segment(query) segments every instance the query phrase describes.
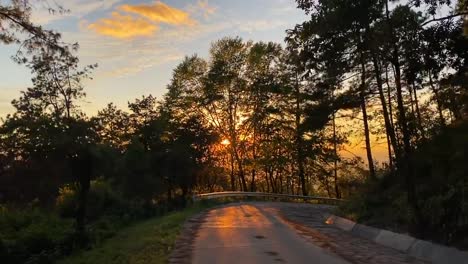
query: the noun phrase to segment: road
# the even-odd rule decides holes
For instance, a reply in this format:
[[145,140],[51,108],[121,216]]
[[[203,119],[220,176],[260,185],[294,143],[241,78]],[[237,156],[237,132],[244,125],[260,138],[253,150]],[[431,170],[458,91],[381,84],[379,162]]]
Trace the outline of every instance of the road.
[[228,264],[240,263],[245,264],[282,263],[343,264],[347,263],[360,264],[422,264],[426,262],[413,258],[402,252],[379,245],[369,240],[355,236],[351,234],[324,223],[324,215],[330,212],[331,208],[327,206],[293,203],[254,202],[250,203],[237,203],[214,209],[208,212],[195,233],[197,234],[191,248],[191,263],[202,264],[209,264],[213,263]]
[[344,264],[351,263],[321,248],[308,241],[296,232],[294,228],[279,216],[277,208],[267,203],[247,203],[245,204],[236,204],[210,211],[200,228],[194,246],[192,263],[199,264],[221,263],[225,264],[244,263],[242,264],[285,263]]

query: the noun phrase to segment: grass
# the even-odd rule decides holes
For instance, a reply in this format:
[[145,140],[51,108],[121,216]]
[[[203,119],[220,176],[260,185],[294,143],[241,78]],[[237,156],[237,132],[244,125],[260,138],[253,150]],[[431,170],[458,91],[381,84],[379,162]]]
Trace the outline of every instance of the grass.
[[171,213],[165,216],[155,218],[141,222],[120,231],[113,237],[109,239],[102,244],[88,251],[84,251],[73,255],[60,261],[59,264],[79,264],[98,263],[115,264],[166,263],[169,255],[172,250],[177,237],[181,230],[182,225],[187,218],[209,207],[212,204],[198,203],[181,211]]

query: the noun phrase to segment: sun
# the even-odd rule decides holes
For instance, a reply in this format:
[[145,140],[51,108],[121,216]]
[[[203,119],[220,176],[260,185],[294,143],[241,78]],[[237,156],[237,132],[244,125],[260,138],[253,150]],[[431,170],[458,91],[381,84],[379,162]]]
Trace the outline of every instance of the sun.
[[229,145],[230,145],[230,141],[227,139],[223,139],[221,142],[221,144],[226,146]]

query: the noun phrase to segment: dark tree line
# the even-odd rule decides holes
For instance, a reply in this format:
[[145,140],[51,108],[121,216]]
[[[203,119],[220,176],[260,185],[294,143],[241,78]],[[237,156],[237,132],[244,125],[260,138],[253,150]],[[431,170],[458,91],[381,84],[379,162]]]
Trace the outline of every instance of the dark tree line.
[[[427,194],[421,193],[433,173],[425,175],[417,165],[419,161],[414,158],[426,145],[430,144],[430,140],[454,125],[466,122],[467,64],[468,39],[463,35],[463,17],[467,16],[466,1],[458,2],[457,8],[445,17],[433,18],[438,10],[446,5],[450,5],[452,1],[390,1],[385,0],[355,1],[338,0],[328,1],[297,1],[299,8],[304,9],[311,19],[288,31],[287,42],[300,51],[300,57],[307,69],[329,85],[324,87],[329,94],[345,90],[358,97],[361,110],[369,177],[376,178],[375,162],[373,158],[369,125],[371,120],[368,108],[380,108],[378,114],[388,145],[389,173],[395,176],[403,178],[405,191],[413,222],[422,235],[432,220],[432,211],[423,208]],[[455,214],[463,205],[458,203],[451,206],[453,211],[446,215]],[[465,187],[458,183],[453,188],[458,192],[463,192]],[[445,178],[455,170],[447,170]],[[453,184],[447,180],[446,186]],[[437,190],[439,194],[446,191]]]

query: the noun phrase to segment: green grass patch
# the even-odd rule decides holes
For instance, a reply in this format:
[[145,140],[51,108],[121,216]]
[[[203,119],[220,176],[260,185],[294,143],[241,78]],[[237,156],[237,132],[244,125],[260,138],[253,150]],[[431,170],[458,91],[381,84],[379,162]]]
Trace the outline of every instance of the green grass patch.
[[175,243],[177,237],[181,230],[184,221],[193,215],[213,205],[213,203],[196,203],[196,204],[181,211],[174,212],[164,216],[144,221],[123,229],[114,236],[104,242],[100,245],[88,251],[84,251],[73,255],[60,261],[61,264],[80,264],[95,263],[118,264],[122,263],[129,264],[152,263],[166,263]]

